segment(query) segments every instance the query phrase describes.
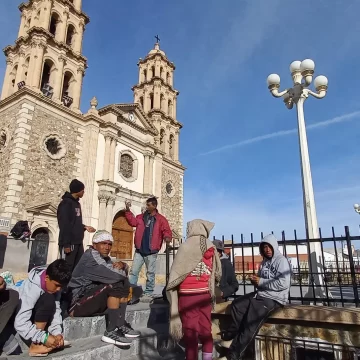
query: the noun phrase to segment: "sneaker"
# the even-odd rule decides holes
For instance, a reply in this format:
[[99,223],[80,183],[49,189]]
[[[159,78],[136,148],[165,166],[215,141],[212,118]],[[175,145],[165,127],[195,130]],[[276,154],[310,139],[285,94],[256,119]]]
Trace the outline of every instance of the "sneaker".
[[131,325],[127,322],[125,322],[125,324],[118,330],[121,331],[123,335],[124,334],[126,338],[135,339],[133,338],[137,338],[142,334],[138,331],[133,329]]
[[102,337],[102,341],[107,343],[116,345],[125,346],[130,346],[132,342],[133,341],[125,337],[125,334],[120,330],[116,329],[116,330],[108,332],[109,331],[105,331],[104,335]]
[[151,294],[143,294],[140,299],[141,302],[146,303],[152,303],[154,299],[154,296]]

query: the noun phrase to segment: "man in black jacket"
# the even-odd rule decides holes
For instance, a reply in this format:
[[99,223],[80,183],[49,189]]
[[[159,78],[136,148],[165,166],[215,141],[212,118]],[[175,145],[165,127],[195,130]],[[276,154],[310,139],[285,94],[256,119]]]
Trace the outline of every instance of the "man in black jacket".
[[219,287],[221,292],[221,298],[226,299],[236,293],[239,287],[234,268],[230,261],[228,257],[224,252],[224,243],[220,240],[214,240],[213,243],[217,250],[219,254],[221,262],[222,268],[222,275]]
[[75,178],[70,184],[70,192],[66,192],[63,196],[61,201],[58,207],[57,214],[58,223],[60,231],[59,238],[59,249],[61,257],[65,259],[69,265],[72,272],[84,253],[83,241],[84,235],[84,231],[87,231],[91,233],[95,232],[94,227],[83,225],[81,207],[79,200],[83,197],[85,188],[84,184]]

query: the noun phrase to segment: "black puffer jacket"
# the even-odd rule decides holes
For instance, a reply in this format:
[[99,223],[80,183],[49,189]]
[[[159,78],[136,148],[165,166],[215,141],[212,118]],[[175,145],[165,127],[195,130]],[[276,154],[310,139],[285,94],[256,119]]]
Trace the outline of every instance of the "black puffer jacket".
[[222,268],[222,275],[220,283],[220,288],[223,293],[223,298],[227,298],[236,293],[239,287],[239,285],[236,277],[234,268],[229,259],[227,255],[223,254],[221,258],[220,257]]
[[78,199],[76,199],[67,191],[63,196],[61,201],[58,207],[57,213],[57,217],[60,231],[59,238],[59,246],[66,248],[68,248],[72,245],[77,245],[82,244],[84,236],[84,227],[82,219],[82,213],[80,204]]

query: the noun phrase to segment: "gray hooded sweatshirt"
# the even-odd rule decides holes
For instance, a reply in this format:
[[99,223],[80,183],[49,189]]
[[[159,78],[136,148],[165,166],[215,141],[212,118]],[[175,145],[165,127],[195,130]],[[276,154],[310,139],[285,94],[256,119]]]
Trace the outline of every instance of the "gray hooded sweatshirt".
[[258,274],[260,278],[259,284],[257,290],[257,294],[262,297],[271,299],[283,305],[287,304],[291,282],[291,269],[288,260],[280,253],[277,238],[271,234],[262,239],[261,244],[266,243],[272,247],[273,251],[273,258],[267,259],[262,253],[263,259]]
[[[28,275],[28,278],[22,284],[19,290],[19,295],[21,302],[21,306],[15,318],[15,328],[18,334],[26,340],[31,340],[32,342],[39,343],[43,341],[47,332],[37,329],[35,324],[31,320],[33,310],[35,305],[44,291],[41,286],[41,274],[46,270],[46,266],[34,268]],[[60,298],[61,294],[59,291],[55,296],[56,310],[51,323],[48,329],[49,333],[55,336],[62,334],[62,320],[60,304]]]

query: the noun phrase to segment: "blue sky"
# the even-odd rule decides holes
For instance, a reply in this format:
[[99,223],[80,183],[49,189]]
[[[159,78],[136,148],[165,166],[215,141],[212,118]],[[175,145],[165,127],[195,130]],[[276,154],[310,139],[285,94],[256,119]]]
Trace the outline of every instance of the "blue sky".
[[[178,118],[184,125],[181,135],[180,157],[187,169],[185,177],[185,221],[198,216],[216,222],[215,234],[225,236],[254,233],[297,229],[303,235],[304,229],[298,142],[296,130],[296,113],[286,109],[281,100],[270,96],[266,84],[267,75],[274,72],[280,74],[283,88],[292,85],[288,65],[293,61],[311,57],[315,62],[317,75],[323,74],[329,78],[329,92],[324,100],[309,99],[305,105],[311,163],[319,224],[327,236],[334,225],[340,236],[343,225],[350,225],[354,235],[358,235],[360,219],[351,206],[360,201],[359,162],[360,107],[358,86],[360,78],[358,35],[360,28],[360,2],[356,0],[303,0],[300,7],[296,0],[204,0],[179,2],[160,0],[123,1],[109,0],[85,0],[83,7],[92,19],[86,30],[83,51],[90,61],[83,87],[82,110],[87,111],[91,97],[96,95],[101,106],[112,103],[132,101],[131,86],[137,82],[137,59],[144,56],[154,45],[154,35],[159,34],[162,48],[176,65],[175,86],[180,92],[178,100]],[[2,48],[15,40],[20,19],[16,0],[2,0],[0,6],[0,44]],[[0,82],[4,76],[5,58],[0,63]],[[319,122],[323,126],[311,126]]]

